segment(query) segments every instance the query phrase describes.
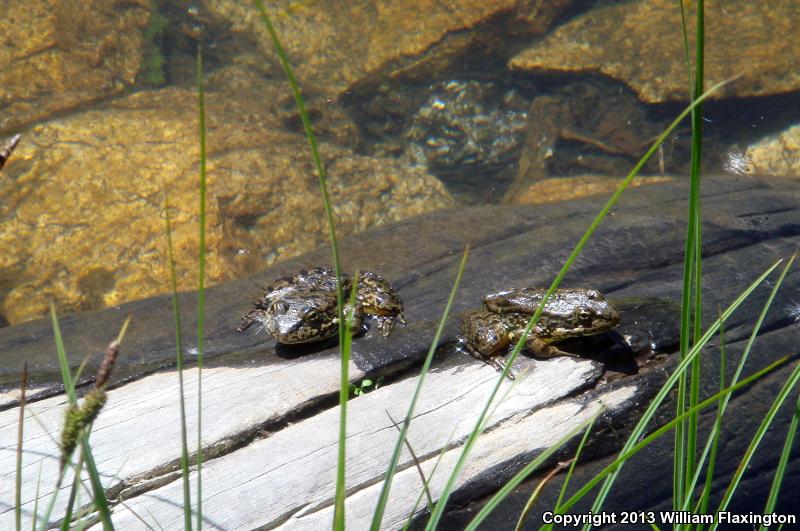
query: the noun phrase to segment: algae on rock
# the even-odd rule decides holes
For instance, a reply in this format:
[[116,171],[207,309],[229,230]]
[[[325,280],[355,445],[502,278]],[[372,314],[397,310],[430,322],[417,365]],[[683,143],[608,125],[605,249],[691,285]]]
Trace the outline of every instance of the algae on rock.
[[153,87],[157,87],[163,85],[166,80],[164,69],[165,59],[162,51],[158,42],[167,27],[169,23],[168,19],[161,14],[158,10],[158,6],[155,1],[151,1],[151,10],[148,24],[144,31],[144,51],[138,77],[139,81],[146,86]]

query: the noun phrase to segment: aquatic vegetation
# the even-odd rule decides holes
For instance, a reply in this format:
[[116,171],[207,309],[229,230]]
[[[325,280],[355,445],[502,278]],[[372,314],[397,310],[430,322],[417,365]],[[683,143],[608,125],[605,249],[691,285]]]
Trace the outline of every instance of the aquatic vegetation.
[[148,87],[158,87],[164,84],[166,80],[164,69],[165,59],[159,41],[169,23],[168,19],[159,12],[157,2],[151,1],[150,8],[151,10],[148,24],[143,33],[144,37],[144,48],[138,76],[138,81],[142,84]]

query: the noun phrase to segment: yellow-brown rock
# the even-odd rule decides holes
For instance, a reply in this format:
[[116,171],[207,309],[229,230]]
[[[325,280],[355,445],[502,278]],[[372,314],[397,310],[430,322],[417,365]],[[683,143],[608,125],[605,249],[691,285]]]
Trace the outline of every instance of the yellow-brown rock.
[[12,130],[69,109],[120,93],[135,81],[141,62],[145,29],[151,16],[150,0],[24,0],[1,0],[0,5],[2,16],[2,39],[0,49],[0,132]]
[[756,143],[748,148],[741,162],[744,169],[743,173],[754,173],[758,175],[768,176],[791,177],[797,178],[800,174],[800,126],[793,126],[778,134],[766,138]]
[[[572,0],[460,0],[453,2],[441,2],[430,0],[382,0],[367,2],[360,0],[325,0],[313,1],[280,0],[265,3],[275,28],[304,87],[314,86],[325,89],[328,96],[339,96],[354,85],[395,76],[410,76],[419,80],[426,80],[441,72],[457,58],[462,58],[472,49],[479,49],[483,53],[503,47],[510,33],[534,35],[543,33]],[[258,12],[251,3],[238,0],[208,0],[205,5],[214,15],[228,20],[233,30],[255,36],[262,52],[274,61],[276,73],[280,71],[271,41]],[[504,34],[500,35],[489,26],[500,20]]]
[[[191,89],[169,88],[151,92],[140,92],[70,116],[41,124],[26,133],[0,177],[0,266],[1,312],[12,323],[42,315],[53,299],[63,311],[89,309],[164,292],[169,289],[163,191],[168,190],[180,290],[197,286],[198,185],[198,134],[196,94]],[[214,282],[266,267],[277,259],[305,252],[326,241],[327,232],[317,180],[304,135],[286,131],[282,116],[270,110],[287,90],[283,80],[266,81],[235,66],[214,74],[207,95],[208,137],[208,276]],[[410,169],[395,160],[357,156],[349,149],[324,141],[321,145],[340,235],[351,233],[380,223],[451,205],[452,199],[438,180],[419,169]],[[350,126],[340,119],[340,130]]]
[[[610,195],[622,181],[623,177],[594,176],[588,175],[573,177],[549,178],[537,181],[531,184],[524,190],[508,201],[512,204],[537,204],[557,202],[569,199],[605,193]],[[628,188],[672,180],[672,177],[653,176],[653,177],[635,177]]]
[[[673,0],[640,0],[612,4],[592,9],[570,21],[511,60],[509,65],[514,69],[532,72],[551,71],[596,71],[624,82],[637,92],[642,100],[649,103],[688,99],[687,74],[679,5]],[[767,2],[755,2],[747,0],[733,0],[724,2],[707,2],[705,17],[705,71],[706,87],[737,75],[742,76],[721,90],[716,97],[740,97],[776,94],[800,89],[800,48],[790,36],[800,34],[800,3],[795,0],[778,0]],[[693,49],[694,19],[689,17],[690,45]]]

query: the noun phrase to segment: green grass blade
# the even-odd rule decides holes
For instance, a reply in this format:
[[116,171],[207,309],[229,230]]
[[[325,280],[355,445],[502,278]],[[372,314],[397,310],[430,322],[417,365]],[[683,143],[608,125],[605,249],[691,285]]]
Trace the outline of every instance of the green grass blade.
[[[113,530],[113,525],[110,516],[110,511],[103,487],[88,442],[88,433],[85,432],[79,437],[84,459],[87,465],[87,469],[93,489],[94,502],[105,530]],[[69,370],[68,361],[56,313],[55,307],[51,302],[51,315],[58,359],[66,394],[70,404],[77,404],[77,398],[72,377]],[[47,511],[42,527],[46,527],[66,469],[65,466],[59,475],[56,488]]]
[[456,276],[443,313],[423,364],[415,390],[410,402],[408,410],[394,448],[375,510],[370,528],[374,531],[379,530],[382,522],[394,474],[399,461],[400,452],[414,414],[418,399],[446,322],[465,267],[469,252],[469,246],[464,251]]
[[355,326],[355,304],[359,280],[359,272],[355,271],[351,287],[346,314],[346,324],[341,342],[341,356],[339,404],[340,412],[339,435],[334,514],[333,528],[343,530],[345,525],[345,509],[346,487],[345,482],[346,460],[346,444],[347,404],[349,400],[349,366],[353,334]]
[[343,302],[344,296],[341,289],[341,265],[332,207],[327,187],[326,171],[319,153],[317,141],[305,105],[298,82],[295,76],[287,55],[276,32],[262,0],[253,0],[256,6],[266,29],[269,34],[291,89],[304,129],[311,153],[317,172],[318,180],[329,232],[329,239],[331,243],[333,263],[336,276],[339,281],[337,285],[337,300],[339,311],[339,327],[340,351],[342,346],[341,341],[344,333]]
[[[784,384],[758,428],[746,451],[744,456],[732,478],[730,483],[717,509],[717,513],[725,511],[751,459],[775,417],[779,409],[800,380],[800,363],[798,363]],[[717,528],[718,524],[715,522],[710,528],[711,531]]]
[[173,311],[175,326],[176,350],[176,362],[179,385],[179,406],[181,434],[181,464],[183,492],[184,530],[192,531],[191,490],[189,480],[189,457],[184,382],[184,356],[182,340],[182,326],[180,314],[180,304],[178,294],[177,282],[171,226],[170,209],[167,192],[165,188],[164,206],[170,277]]
[[[700,246],[698,246],[696,224],[701,221],[698,214],[699,202],[699,188],[696,174],[691,175],[691,190],[689,196],[689,206],[683,269],[683,279],[681,299],[680,355],[682,359],[689,351],[692,333],[692,311],[699,312],[699,305],[692,306],[691,302],[693,285],[699,288],[700,280],[694,277],[696,270],[695,263],[700,260]],[[684,496],[686,488],[684,484],[688,456],[694,453],[686,451],[690,443],[687,436],[689,428],[686,422],[675,427],[675,450],[673,456],[673,506],[675,510],[684,505]],[[694,78],[692,71],[692,62],[690,58],[688,30],[686,20],[686,11],[682,1],[679,1],[684,57],[689,85],[689,99],[693,100],[695,95]],[[687,384],[687,375],[683,373],[678,381],[678,392],[675,406],[676,414],[680,414],[686,410]],[[692,161],[695,156],[695,147],[692,143]],[[694,364],[692,367],[693,375],[698,367]],[[692,111],[693,119],[696,114]],[[697,382],[696,378],[690,381]],[[691,138],[694,142],[695,135]]]
[[92,487],[94,504],[98,511],[104,531],[113,531],[114,527],[111,520],[110,514],[110,510],[107,499],[105,495],[105,490],[101,482],[100,478],[88,440],[88,435],[84,434],[81,438],[81,445],[84,458]]
[[[689,366],[692,361],[721,326],[742,303],[772,272],[783,260],[779,260],[769,268],[733,301],[693,347],[687,355],[681,361],[651,402],[634,429],[622,449],[622,454],[634,446],[644,432],[651,419],[681,375]],[[600,511],[608,494],[622,467],[621,466],[608,476],[600,490],[592,506],[592,512]],[[689,417],[682,413],[676,417],[683,419]]]
[[[259,12],[263,23],[270,37],[290,86],[304,129],[311,153],[317,172],[320,191],[327,220],[328,229],[332,250],[332,255],[335,274],[338,280],[336,291],[338,313],[340,353],[344,351],[345,320],[343,310],[344,296],[342,290],[342,271],[332,207],[327,187],[327,181],[325,169],[320,156],[316,139],[297,80],[292,69],[287,55],[276,32],[262,0],[253,0]],[[345,441],[339,440],[340,446],[344,447]]]
[[442,515],[448,498],[478,436],[480,427],[483,423],[491,403],[494,399],[499,388],[524,344],[533,327],[539,320],[543,306],[561,282],[572,264],[577,258],[590,238],[610,211],[618,201],[621,195],[641,169],[657,150],[667,137],[697,104],[731,80],[726,80],[715,85],[688,106],[661,134],[627,176],[619,185],[611,197],[592,222],[571,253],[554,280],[507,360],[505,368],[499,377],[475,426],[464,445],[462,452],[445,486],[426,526],[427,531],[435,529]]
[[[691,322],[691,293],[693,266],[693,256],[695,248],[693,240],[695,235],[694,224],[695,218],[690,214],[688,223],[682,288],[681,309],[681,318],[679,350],[681,359],[685,358],[690,350]],[[686,454],[686,432],[687,426],[679,423],[676,427],[674,438],[673,473],[673,507],[676,508],[682,505]],[[676,399],[676,415],[682,414],[686,409],[685,401],[686,397],[687,377],[683,371],[679,376],[678,389]],[[690,195],[690,203],[694,196]],[[690,204],[690,212],[694,206]]]
[[21,531],[22,527],[22,496],[22,466],[24,426],[24,416],[26,401],[26,392],[28,376],[27,363],[25,361],[21,380],[17,440],[15,475],[15,503],[14,507],[15,519],[15,530]]
[[[553,511],[554,514],[561,514],[560,507],[566,493],[568,485],[572,477],[581,453],[587,441],[594,423],[595,418],[592,423],[587,426],[582,439],[571,462],[558,496]],[[542,527],[548,530],[552,530],[554,524],[548,524]]]
[[[702,155],[702,115],[703,103],[692,110],[692,121],[690,215],[693,220],[692,226],[694,233],[692,238],[687,238],[687,245],[693,245],[695,250],[691,254],[693,259],[692,288],[694,297],[692,310],[694,318],[692,330],[693,343],[700,338],[702,327],[702,234],[700,188],[700,174]],[[695,86],[690,94],[692,98],[702,91],[704,80],[703,66],[704,38],[704,0],[698,0],[696,13],[695,70]],[[689,416],[686,451],[686,466],[683,476],[687,480],[694,475],[697,440],[697,432],[698,416]],[[690,387],[689,403],[691,407],[698,403],[700,384],[700,359],[696,358],[692,365]],[[689,485],[678,487],[687,490]]]
[[[413,518],[424,496],[425,492],[430,492],[429,485],[437,470],[453,439],[454,433],[456,428],[454,427],[446,443],[442,447],[439,452],[436,460],[427,480],[423,486],[423,492],[420,493],[414,505],[410,511],[407,519],[401,531],[407,531],[412,524]],[[432,510],[432,505],[428,505],[428,511]]]
[[[798,394],[798,398],[795,406],[795,410],[787,432],[784,444],[767,501],[763,513],[768,514],[772,513],[775,508],[782,483],[795,437],[800,423],[800,394]],[[762,525],[760,531],[764,531],[768,528]]]
[[205,291],[206,255],[206,190],[207,186],[206,163],[207,156],[206,147],[206,135],[204,81],[202,51],[198,46],[196,65],[196,81],[198,100],[198,110],[200,159],[199,192],[200,199],[199,212],[199,238],[198,271],[197,324],[197,369],[198,373],[197,416],[197,448],[196,453],[197,475],[197,492],[196,525],[198,530],[202,529],[202,465],[203,459],[202,436],[202,378],[204,347]]
[[41,476],[41,462],[40,462],[37,475],[37,480],[35,493],[31,531],[36,531],[36,526],[38,519],[38,504],[40,496]]
[[54,304],[51,302],[50,306],[51,312],[51,320],[53,328],[57,356],[61,373],[62,381],[69,404],[77,404],[77,399],[72,376],[69,369],[69,364],[66,352],[64,346],[59,324]]
[[[625,447],[618,457],[584,485],[569,499],[560,506],[561,512],[566,512],[571,508],[595,487],[601,481],[605,480],[618,472],[627,460],[672,429],[689,416],[717,402],[722,398],[737,390],[750,384],[782,366],[788,361],[789,357],[784,357],[737,383],[701,402],[657,429],[636,443]],[[688,362],[684,368],[688,366]]]
[[[51,302],[50,306],[51,314],[51,321],[53,328],[55,345],[65,393],[69,404],[76,404],[77,400],[65,350],[62,338],[54,304]],[[54,490],[46,509],[42,519],[41,531],[46,531],[52,511],[65,475],[66,467],[61,468]]]
[[[45,509],[45,511],[40,520],[41,520],[40,531],[46,531],[49,527],[49,520],[61,487],[66,470],[65,466],[59,473],[53,493]],[[38,491],[37,493],[37,504],[38,502]]]
[[[711,494],[713,477],[716,466],[716,461],[723,419],[724,411],[723,402],[724,404],[731,395],[727,395],[718,405],[713,429],[715,432],[710,439],[711,444],[704,486],[700,497],[697,506],[704,514],[707,510]],[[727,363],[727,356],[725,346],[725,340],[724,329],[720,328],[720,391],[726,387]],[[696,480],[693,480],[692,485],[687,489],[685,498],[687,503],[691,501],[694,491]],[[698,478],[705,461],[705,453],[702,460],[698,463],[695,475]]]
[[[769,295],[754,325],[731,381],[731,384],[735,384],[741,376],[747,359],[768,312],[786,276],[797,256],[797,252],[791,256],[771,290]],[[710,452],[720,431],[721,427],[715,421],[700,458],[693,478],[687,489],[687,493],[693,492],[706,459]],[[717,418],[720,423],[731,397],[727,396],[720,403],[720,410]],[[688,510],[691,502],[690,496],[687,496],[679,510]],[[713,467],[710,463],[708,471],[713,472]]]
[[521,483],[536,469],[544,463],[564,445],[576,435],[591,426],[603,411],[602,407],[593,416],[571,430],[555,443],[540,454],[519,471],[504,485],[492,497],[475,516],[466,527],[464,531],[474,531],[497,506]]
[[691,67],[690,50],[689,46],[687,25],[686,10],[682,0],[678,0],[678,3],[681,16],[681,24],[683,41],[684,51],[684,61],[686,65],[689,90],[692,95],[694,85],[692,68]]
[[61,531],[69,531],[71,523],[73,510],[78,493],[78,486],[81,480],[80,478],[83,467],[83,455],[81,454],[75,466],[73,475],[74,477],[71,487],[67,505],[62,520]]

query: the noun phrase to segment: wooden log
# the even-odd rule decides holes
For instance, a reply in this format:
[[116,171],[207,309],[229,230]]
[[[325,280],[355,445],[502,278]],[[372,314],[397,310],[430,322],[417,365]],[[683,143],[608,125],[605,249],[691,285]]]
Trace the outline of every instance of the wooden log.
[[[424,399],[409,435],[427,471],[445,446],[444,461],[451,464],[477,407],[497,373],[472,358],[452,352],[450,345],[458,331],[458,312],[478,306],[481,296],[493,290],[524,285],[545,285],[600,205],[599,198],[534,208],[485,207],[440,213],[378,229],[342,241],[348,262],[380,271],[399,288],[410,324],[384,339],[371,333],[355,341],[351,381],[386,374],[387,381],[380,389],[350,401],[349,509],[356,528],[368,519],[393,439],[386,408],[397,421],[403,417],[417,363],[424,355],[445,302],[462,246],[472,240],[472,255],[426,391],[444,396]],[[207,329],[208,363],[204,378],[204,442],[213,458],[205,468],[205,505],[209,526],[285,525],[314,527],[329,522],[337,412],[333,400],[338,388],[338,354],[332,345],[314,345],[305,351],[280,349],[260,335],[233,332],[257,285],[302,267],[324,264],[329,250],[322,249],[251,278],[210,289]],[[132,312],[134,321],[122,349],[121,366],[106,408],[98,418],[92,440],[96,459],[112,496],[125,492],[132,510],[157,511],[165,527],[180,521],[181,487],[174,470],[178,459],[176,377],[169,361],[175,356],[168,297],[159,297],[88,315],[64,316],[61,324],[74,366],[86,351],[102,351],[124,316]],[[615,358],[619,348],[590,341],[584,348],[591,360],[519,358],[516,371],[537,367],[529,378],[519,380],[503,413],[480,442],[453,498],[462,503],[481,498],[501,483],[548,442],[585,418],[598,396],[616,405],[607,418],[617,431],[597,437],[592,446],[595,456],[617,449],[636,409],[659,387],[672,363],[668,356],[636,363]],[[674,183],[635,190],[585,250],[567,279],[568,285],[598,287],[626,306],[618,334],[661,352],[674,351],[676,343],[676,303],[680,293],[685,183]],[[769,183],[725,178],[705,181],[704,269],[706,324],[767,266],[794,251],[800,242],[800,186],[790,182]],[[16,361],[29,358],[38,374],[33,383],[57,389],[57,371],[48,321],[0,329],[0,381],[11,400],[0,406],[0,528],[8,527],[13,517],[13,479],[17,410],[13,406]],[[56,394],[28,405],[42,423],[26,420],[23,507],[29,519],[39,463],[43,466],[41,509],[53,488],[57,459],[56,443],[45,434],[58,434],[64,398]],[[772,335],[781,332],[785,349],[798,344],[794,294],[800,286],[800,277],[790,275],[763,327]],[[763,287],[725,325],[732,351],[746,337],[767,293]],[[393,492],[391,523],[408,516],[407,492],[419,492],[418,478],[406,455]],[[762,403],[770,386],[757,384],[738,397],[740,411],[748,411],[748,400]],[[122,527],[141,525],[123,505],[114,505],[114,516]],[[756,350],[750,357],[755,367],[773,360],[770,350]],[[455,419],[460,420],[451,448],[441,430]],[[715,389],[715,366],[704,372],[703,393]],[[778,452],[782,439],[770,434],[761,447]],[[191,328],[192,294],[184,294],[186,321]],[[187,372],[191,423],[193,371]],[[269,513],[265,496],[281,510]],[[52,515],[59,519],[64,497]],[[531,384],[549,373],[549,381]],[[751,425],[759,418],[743,415]],[[540,421],[545,433],[533,430]]]
[[[317,529],[330,525],[335,482],[339,409],[334,407],[237,451],[210,462],[204,467],[204,503],[209,528],[232,529],[272,528],[277,527]],[[478,448],[460,482],[471,480],[488,468],[499,466],[523,453],[547,447],[596,411],[601,401],[612,409],[634,393],[632,389],[617,390],[585,405],[580,398],[563,403],[556,400],[592,384],[600,374],[599,367],[591,361],[562,358],[545,361],[527,361],[531,371],[514,382],[505,379],[499,393],[503,397],[487,426],[489,433]],[[443,449],[448,449],[430,487],[436,497],[466,437],[471,430],[499,374],[482,363],[449,363],[428,376],[408,438],[428,476]],[[349,520],[356,530],[367,526],[398,433],[388,415],[397,420],[403,418],[418,378],[408,378],[351,400],[348,404],[347,476]],[[173,502],[182,498],[181,483],[175,482],[126,502],[127,508],[115,512],[115,526],[126,530],[141,524],[135,515],[152,515],[151,525],[169,528],[180,527],[183,518],[180,505]],[[407,451],[403,451],[386,522],[387,528],[397,528],[411,513],[421,490],[420,479]]]

